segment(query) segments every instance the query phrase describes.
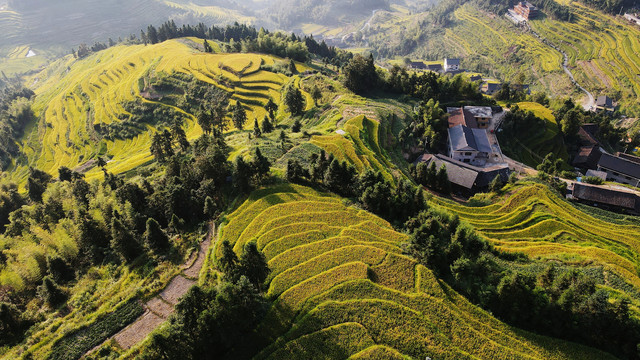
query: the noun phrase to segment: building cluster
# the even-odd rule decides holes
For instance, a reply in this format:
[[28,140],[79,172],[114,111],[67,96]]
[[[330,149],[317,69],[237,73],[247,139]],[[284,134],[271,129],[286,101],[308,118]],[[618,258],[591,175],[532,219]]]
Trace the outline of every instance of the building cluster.
[[639,26],[640,26],[640,18],[634,14],[629,13],[625,13],[624,16],[627,20]]
[[491,107],[478,106],[448,107],[448,125],[447,154],[423,154],[415,163],[423,162],[430,166],[434,163],[437,168],[445,166],[447,170],[447,174],[450,182],[456,190],[464,194],[469,195],[475,192],[486,190],[493,179],[497,176],[505,183],[508,179],[510,171],[508,166],[504,161],[499,144],[490,130],[494,112]]
[[587,176],[591,175],[603,178],[604,180],[633,186],[640,187],[640,157],[622,153],[610,154],[603,150],[596,138],[598,127],[596,124],[583,124],[578,133],[582,145],[573,160],[572,165],[584,172]]
[[415,70],[431,71],[439,73],[458,73],[463,71],[460,66],[460,59],[454,58],[445,58],[443,63],[437,63],[427,64],[422,61],[412,61],[409,63],[409,67]]

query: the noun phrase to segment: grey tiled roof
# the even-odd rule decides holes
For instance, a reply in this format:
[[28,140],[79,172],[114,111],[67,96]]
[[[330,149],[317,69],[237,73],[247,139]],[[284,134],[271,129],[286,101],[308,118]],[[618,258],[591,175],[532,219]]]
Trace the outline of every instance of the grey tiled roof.
[[598,166],[613,171],[636,178],[640,178],[640,164],[633,161],[618,157],[608,154],[602,154],[598,163]]
[[454,151],[470,151],[474,150],[479,152],[492,153],[492,149],[487,136],[486,130],[480,129],[472,129],[462,125],[459,125],[448,129],[450,140]]

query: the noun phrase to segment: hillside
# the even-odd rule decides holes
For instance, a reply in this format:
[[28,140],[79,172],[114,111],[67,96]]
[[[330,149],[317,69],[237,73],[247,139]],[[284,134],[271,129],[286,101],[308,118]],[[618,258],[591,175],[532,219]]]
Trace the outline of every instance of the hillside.
[[343,205],[339,198],[296,186],[281,186],[255,192],[250,199],[229,216],[221,232],[221,240],[230,240],[237,252],[247,241],[255,241],[266,256],[271,272],[267,294],[276,301],[256,331],[271,344],[257,355],[256,359],[303,359],[368,358],[382,356],[393,359],[430,357],[439,359],[456,358],[549,358],[553,359],[578,358],[607,358],[604,354],[575,345],[537,336],[506,326],[462,298],[445,285],[436,281],[432,272],[402,254],[401,246],[407,236],[396,232],[383,220],[361,210]]
[[[184,117],[187,137],[193,139],[201,134],[201,129],[197,126],[193,115],[173,106],[142,98],[140,94],[144,89],[146,80],[162,73],[169,74],[175,72],[191,75],[201,82],[214,85],[228,93],[233,101],[239,102],[248,110],[250,119],[262,119],[266,113],[263,107],[270,97],[280,102],[280,89],[288,80],[286,76],[260,70],[261,65],[272,65],[279,60],[271,56],[232,54],[207,54],[200,51],[201,41],[173,40],[150,46],[117,46],[90,56],[86,59],[76,60],[69,56],[60,60],[33,78],[37,94],[34,105],[35,113],[41,117],[38,131],[34,131],[25,141],[23,150],[28,160],[24,163],[19,163],[12,172],[12,177],[17,180],[24,176],[26,164],[53,173],[61,166],[76,168],[99,156],[105,156],[110,160],[106,169],[119,173],[148,162],[151,158],[149,150],[151,131],[143,131],[128,137],[109,140],[102,139],[96,132],[96,126],[104,126],[119,122],[130,115],[123,106],[132,100],[172,108]],[[95,168],[86,174],[90,178],[102,172]]]
[[640,110],[636,106],[639,94],[637,76],[640,61],[635,54],[640,45],[637,41],[640,29],[622,18],[604,13],[576,2],[567,3],[572,18],[571,22],[555,20],[546,14],[531,22],[531,30],[517,27],[504,16],[486,10],[475,2],[467,2],[462,5],[447,9],[436,8],[430,12],[407,15],[397,11],[380,14],[365,33],[370,47],[381,56],[387,58],[406,57],[438,60],[447,57],[462,57],[463,67],[515,83],[524,75],[525,82],[531,84],[533,89],[559,96],[569,94],[579,97],[585,96],[573,86],[569,78],[562,68],[563,56],[559,49],[568,55],[568,67],[580,84],[595,95],[606,94],[620,102],[621,110],[630,115],[637,115]]

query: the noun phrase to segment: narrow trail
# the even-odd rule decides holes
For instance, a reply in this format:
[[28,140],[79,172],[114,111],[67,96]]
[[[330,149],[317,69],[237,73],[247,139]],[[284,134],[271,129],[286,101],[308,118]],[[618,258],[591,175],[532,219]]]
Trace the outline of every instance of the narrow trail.
[[[358,31],[363,32],[368,28],[369,29],[371,28],[371,24],[377,12],[384,10],[382,9],[377,9],[372,11],[372,15],[362,27],[362,28],[358,30]],[[346,39],[353,34],[354,38],[357,32],[357,31],[354,31],[354,32],[347,34],[342,37],[342,42],[346,42]],[[363,33],[363,40],[366,40],[366,37]],[[368,42],[367,45],[368,47]]]
[[[199,251],[191,256],[184,264],[180,266],[181,272],[173,278],[165,288],[156,296],[142,305],[145,311],[138,319],[107,340],[113,338],[121,348],[125,350],[129,349],[143,340],[154,330],[162,324],[175,310],[175,306],[181,297],[185,295],[192,286],[197,283],[199,274],[204,264],[205,259],[214,238],[216,229],[214,222],[210,222],[207,237],[200,245]],[[98,349],[102,344],[96,347],[85,354],[87,355]]]
[[551,42],[547,39],[543,37],[531,28],[531,26],[527,23],[526,25],[530,32],[544,43],[559,52],[563,55],[564,59],[562,66],[564,71],[570,78],[572,82],[576,87],[587,95],[588,101],[587,103],[583,104],[583,108],[588,111],[595,107],[595,99],[592,93],[587,90],[576,81],[574,76],[568,66],[569,64],[569,58],[567,53]]

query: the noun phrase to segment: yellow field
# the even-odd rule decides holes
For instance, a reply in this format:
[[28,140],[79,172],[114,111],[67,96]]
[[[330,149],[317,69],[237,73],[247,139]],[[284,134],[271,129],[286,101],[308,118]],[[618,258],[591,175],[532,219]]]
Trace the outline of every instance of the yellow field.
[[395,231],[387,222],[367,212],[344,205],[340,198],[295,185],[282,185],[257,191],[227,219],[221,230],[221,239],[230,241],[238,253],[248,241],[255,241],[267,258],[270,269],[268,295],[276,301],[257,330],[261,338],[268,339],[256,359],[400,358],[404,356],[441,358],[584,359],[605,359],[608,355],[580,346],[530,334],[507,326],[473,305],[436,279],[432,272],[404,255],[400,246],[408,237]]
[[[572,264],[598,264],[616,273],[635,288],[640,288],[640,226],[628,224],[616,224],[594,217],[576,208],[554,194],[544,185],[532,184],[517,188],[516,192],[502,202],[484,207],[469,207],[440,198],[432,197],[431,204],[459,215],[461,219],[472,225],[500,250],[511,252],[522,252],[533,258],[565,261]],[[633,301],[638,310],[638,300]]]
[[[151,159],[149,147],[152,129],[132,139],[110,141],[100,140],[92,128],[96,124],[108,124],[118,120],[117,116],[124,113],[123,104],[140,97],[139,80],[154,74],[178,72],[190,74],[201,80],[230,92],[233,100],[240,102],[249,110],[249,118],[264,118],[265,112],[262,107],[270,98],[279,103],[281,86],[288,80],[286,76],[259,70],[261,64],[271,64],[278,59],[267,55],[245,54],[205,54],[195,48],[200,44],[198,39],[169,40],[155,45],[116,46],[80,60],[67,57],[56,62],[29,81],[37,83],[34,107],[36,114],[42,118],[38,131],[33,132],[25,141],[23,149],[29,160],[30,165],[54,174],[60,166],[75,167],[97,156],[102,146],[105,154],[112,159],[106,168],[113,173],[124,172],[147,162]],[[201,129],[196,125],[191,113],[186,115],[191,119],[185,124],[188,137],[192,139],[201,134]],[[26,173],[26,167],[13,170],[13,179],[22,180]],[[87,173],[88,178],[100,176],[98,168]],[[298,65],[302,70],[307,68],[303,65]],[[98,145],[99,140],[105,145]],[[248,122],[247,127],[254,125]]]

